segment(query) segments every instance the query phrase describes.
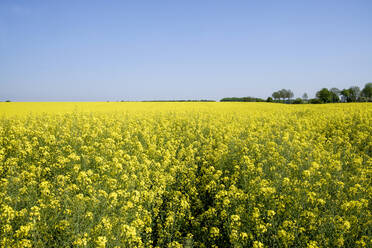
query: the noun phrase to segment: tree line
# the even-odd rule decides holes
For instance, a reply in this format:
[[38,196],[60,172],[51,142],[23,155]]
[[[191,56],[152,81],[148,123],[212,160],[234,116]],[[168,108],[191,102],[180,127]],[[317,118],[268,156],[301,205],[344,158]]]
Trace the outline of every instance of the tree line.
[[325,103],[348,102],[361,102],[372,101],[372,83],[367,83],[363,89],[362,90],[357,86],[353,86],[347,89],[340,90],[337,88],[332,88],[328,90],[327,88],[324,88],[317,92],[316,94],[317,100],[318,98],[321,103]]
[[222,102],[265,102],[265,100],[260,98],[250,97],[227,97],[220,100]]
[[346,89],[341,90],[337,88],[323,88],[316,92],[315,98],[309,99],[307,93],[305,93],[300,97],[293,99],[294,95],[290,89],[283,89],[273,92],[272,95],[265,100],[261,98],[249,97],[230,97],[224,98],[219,101],[224,102],[273,102],[295,104],[309,103],[312,104],[330,103],[347,102],[372,102],[372,82],[366,84],[362,90],[357,86],[352,86]]

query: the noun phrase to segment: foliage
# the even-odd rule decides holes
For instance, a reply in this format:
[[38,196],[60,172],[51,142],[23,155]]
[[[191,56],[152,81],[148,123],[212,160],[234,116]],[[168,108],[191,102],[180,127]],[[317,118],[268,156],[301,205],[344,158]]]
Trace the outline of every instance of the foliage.
[[322,89],[316,93],[316,97],[323,103],[328,103],[332,102],[332,95],[330,91],[326,88],[324,88]]
[[308,95],[309,94],[305,93],[302,95],[302,99],[305,101],[309,100],[308,99]]
[[[141,102],[215,102],[215,100],[212,100],[202,99],[200,100],[145,100]],[[121,102],[125,102],[123,99]]]
[[224,98],[219,101],[223,102],[265,102],[265,100],[260,98],[248,97],[226,97],[228,98]]
[[293,99],[294,94],[293,93],[290,89],[283,89],[273,93],[272,96],[275,100],[286,99],[288,99],[288,102],[292,97]]
[[[293,92],[289,89],[283,89],[273,92],[271,96],[267,98],[266,102],[271,102],[292,104],[305,103],[311,103],[315,104],[322,103],[327,103],[350,102],[372,102],[372,83],[367,83],[362,91],[358,86],[353,86],[347,89],[341,90],[335,87],[330,89],[323,88],[316,93],[316,99],[310,99],[308,102],[308,96],[305,92],[302,97],[302,101],[300,102],[300,98],[292,99],[294,96]],[[224,98],[220,101],[240,101],[261,102],[265,100],[249,97],[247,98],[250,100],[243,100],[243,98],[232,97],[228,98]]]
[[372,101],[372,83],[367,83],[363,89],[361,93],[361,94],[365,99],[367,101]]
[[321,105],[286,105],[262,103],[20,103],[0,103],[0,227],[0,247],[239,247],[371,247],[371,207],[372,124],[372,105],[368,103]]
[[351,96],[349,89],[343,89],[340,93],[342,97],[342,101],[345,102],[351,102],[351,98],[350,94]]
[[353,86],[348,89],[343,89],[341,92],[342,97],[344,102],[355,102],[360,101],[361,92],[359,87],[357,86]]
[[357,86],[353,86],[349,88],[350,96],[350,98],[351,102],[355,102],[359,100],[360,95],[360,91],[361,92],[359,87]]
[[310,99],[309,102],[311,104],[320,104],[323,102],[321,100],[317,98],[312,98],[314,99]]
[[316,93],[316,97],[318,98],[321,103],[335,103],[340,102],[340,100],[339,96],[341,92],[340,90],[336,88],[332,88],[329,90],[326,88],[324,88],[322,89]]
[[303,102],[304,101],[300,98],[296,98],[293,102],[293,104],[302,104]]
[[272,98],[276,100],[280,100],[281,97],[282,99],[280,92],[278,91],[272,93]]

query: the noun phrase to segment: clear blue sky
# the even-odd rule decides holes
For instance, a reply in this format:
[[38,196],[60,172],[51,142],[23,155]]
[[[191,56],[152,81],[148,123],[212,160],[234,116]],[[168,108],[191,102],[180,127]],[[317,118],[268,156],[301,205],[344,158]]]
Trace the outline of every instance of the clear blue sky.
[[333,87],[344,88],[354,85],[362,87],[372,80],[372,0],[294,1],[176,0],[87,1],[79,0],[0,0],[0,101],[8,99],[15,101],[85,101],[165,99],[218,99],[231,96],[247,96],[268,97],[273,91],[283,88],[289,88],[299,97],[306,91],[311,98],[321,87]]

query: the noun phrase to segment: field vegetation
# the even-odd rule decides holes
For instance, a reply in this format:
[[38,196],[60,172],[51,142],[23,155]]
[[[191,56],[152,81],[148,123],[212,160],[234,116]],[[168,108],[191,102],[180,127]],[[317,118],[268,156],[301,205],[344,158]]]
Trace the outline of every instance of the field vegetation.
[[161,103],[0,103],[0,247],[269,247],[372,247],[371,185],[372,167],[372,103],[353,103],[318,105],[290,105],[267,103]]

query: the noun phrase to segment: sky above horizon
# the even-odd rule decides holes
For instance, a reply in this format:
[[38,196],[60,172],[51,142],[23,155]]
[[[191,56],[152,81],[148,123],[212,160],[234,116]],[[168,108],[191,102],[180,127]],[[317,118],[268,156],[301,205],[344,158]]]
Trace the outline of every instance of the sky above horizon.
[[110,1],[78,0],[53,1],[41,0],[0,0],[0,101],[89,101],[205,99],[218,100],[224,97],[235,97],[249,96],[266,98],[275,91],[284,88],[292,90],[297,98],[306,92],[311,98],[316,91],[324,87],[348,88],[355,85],[361,87],[372,80],[372,1],[366,0],[280,1],[194,0],[182,1],[162,0]]

